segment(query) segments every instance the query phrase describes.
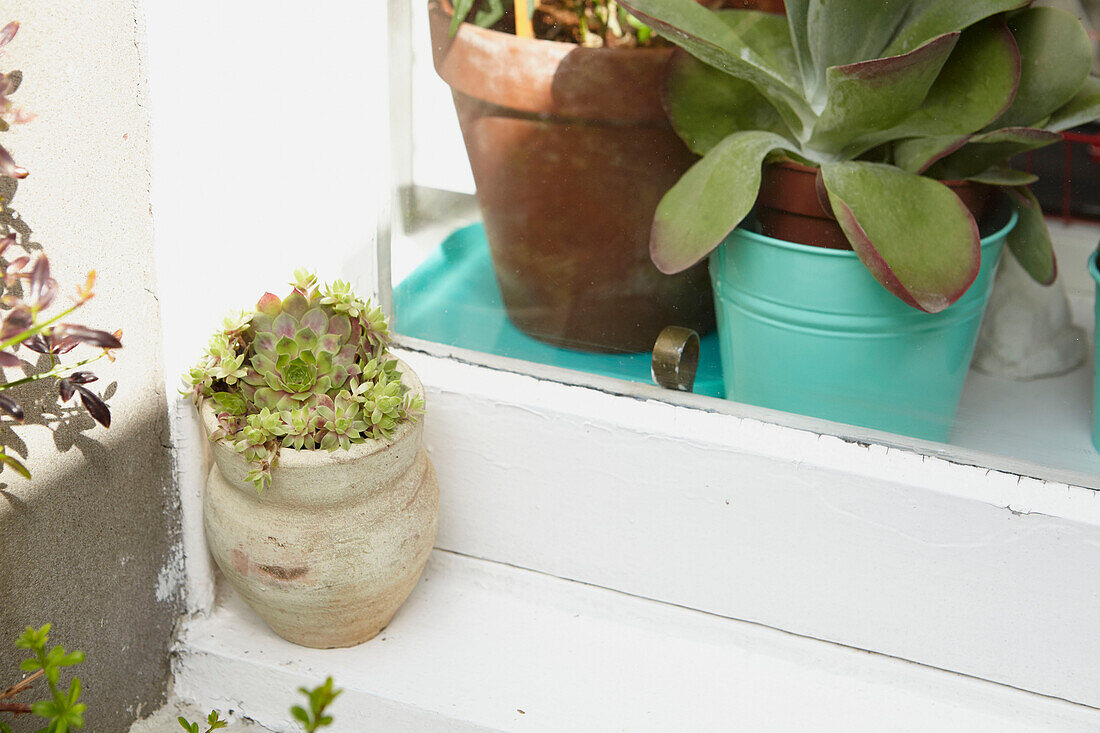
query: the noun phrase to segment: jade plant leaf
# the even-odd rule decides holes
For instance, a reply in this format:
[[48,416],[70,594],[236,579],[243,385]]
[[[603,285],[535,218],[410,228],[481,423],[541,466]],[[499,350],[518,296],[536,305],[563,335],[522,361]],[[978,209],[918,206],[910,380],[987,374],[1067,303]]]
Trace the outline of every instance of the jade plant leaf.
[[755,51],[715,13],[696,3],[679,0],[622,0],[621,4],[639,20],[667,39],[683,48],[700,60],[718,69],[749,81],[770,99],[788,126],[797,133],[809,125],[814,115],[803,98],[801,88],[791,80],[784,77],[784,70],[773,67],[761,54]]
[[821,82],[828,67],[843,66],[881,57],[883,49],[890,43],[912,0],[894,0],[890,3],[879,0],[809,0],[806,17],[808,46]]
[[1038,180],[1038,176],[1028,172],[1001,166],[995,166],[981,173],[970,176],[967,180],[990,185],[1005,186],[1026,186]]
[[828,68],[826,73],[827,101],[808,144],[814,150],[835,153],[859,137],[895,126],[921,106],[958,40],[960,33],[944,34],[905,55]]
[[1006,243],[1009,249],[1024,269],[1040,284],[1047,285],[1053,283],[1057,275],[1057,265],[1050,237],[1038,202],[1029,189],[1023,186],[1003,189],[1015,206],[1019,217],[1017,224],[1007,237]]
[[1014,155],[1043,147],[1059,141],[1061,137],[1058,133],[1034,128],[1020,127],[1008,127],[970,137],[966,144],[940,161],[936,176],[941,179],[957,180],[970,178],[1002,163]]
[[731,134],[712,149],[699,161],[669,190],[658,204],[651,231],[651,258],[660,271],[667,273],[679,272],[702,260],[743,220],[754,204],[759,191],[762,164],[767,156],[777,150],[791,149],[791,144],[781,136],[765,131],[748,131]]
[[794,88],[798,88],[799,72],[795,52],[791,42],[786,20],[783,16],[758,10],[740,9],[729,9],[716,12],[717,17],[731,30],[779,76],[788,84]]
[[809,46],[807,21],[810,0],[785,0],[785,6],[789,32],[792,46],[802,79],[805,96],[812,106],[819,109],[824,102],[824,91],[823,78],[818,80]]
[[790,134],[777,111],[751,84],[700,62],[682,49],[677,49],[673,54],[666,69],[662,91],[663,104],[674,129],[692,152],[703,155],[733,132],[748,130],[762,130],[786,135]]
[[895,165],[905,171],[912,173],[922,173],[937,161],[962,147],[970,139],[971,135],[940,135],[934,136],[912,138],[900,141],[894,145],[893,156]]
[[1072,100],[1086,82],[1092,61],[1091,45],[1086,31],[1077,19],[1066,11],[1042,7],[1033,7],[1009,17],[1008,24],[1016,40],[1022,60],[1020,81],[1015,99],[1009,109],[994,123],[999,127],[1035,126]]
[[[1018,9],[1030,4],[1031,0],[913,0],[908,6],[908,14],[893,39],[883,52],[884,56],[901,54],[920,46],[928,40],[943,34],[960,30],[999,13]],[[892,8],[892,3],[884,3],[885,7]]]
[[1100,117],[1100,77],[1089,76],[1083,86],[1071,100],[1054,112],[1044,126],[1048,130],[1060,132],[1094,120]]
[[868,136],[846,149],[844,157],[854,158],[866,150],[887,141],[918,137],[943,136],[947,148],[961,136],[971,134],[985,127],[999,117],[1012,102],[1020,75],[1020,59],[1015,41],[1003,19],[998,17],[984,21],[975,27],[964,31],[924,101],[918,109],[894,127]]
[[980,265],[980,242],[977,227],[968,210],[952,191],[937,181],[903,171],[893,166],[859,161],[823,164],[822,177],[834,214],[860,259],[879,283],[907,304],[930,313],[942,311],[960,298],[977,276]]

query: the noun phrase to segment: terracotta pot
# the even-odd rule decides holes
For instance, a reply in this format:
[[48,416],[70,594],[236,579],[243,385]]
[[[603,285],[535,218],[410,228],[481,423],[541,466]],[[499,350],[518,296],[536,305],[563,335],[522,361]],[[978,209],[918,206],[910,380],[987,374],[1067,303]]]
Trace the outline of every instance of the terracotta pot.
[[[755,214],[762,234],[782,240],[834,249],[851,250],[851,246],[832,213],[823,206],[824,192],[819,192],[816,182],[818,169],[793,162],[782,161],[765,166],[755,209]],[[969,181],[943,181],[959,197],[979,222],[987,212],[993,199],[994,188]]]
[[526,39],[464,23],[454,38],[449,37],[450,14],[433,1],[429,5],[435,68],[450,85],[471,164],[495,270],[509,318],[521,331],[551,344],[592,351],[641,351],[651,349],[659,332],[668,325],[682,325],[704,333],[714,326],[713,306],[705,263],[673,277],[660,273],[649,259],[649,233],[657,202],[696,159],[672,131],[658,97],[663,69],[672,49],[592,49],[564,43]]
[[[341,451],[282,449],[269,487],[260,492],[244,478],[248,470],[244,458],[223,441],[212,442],[214,462],[209,474],[203,503],[205,533],[209,548],[226,579],[275,632],[291,642],[315,648],[347,647],[369,640],[385,627],[415,586],[433,546],[438,522],[438,488],[435,472],[422,445],[423,419],[399,425],[391,441],[372,441]],[[214,413],[208,402],[200,409],[207,436],[217,426]],[[423,387],[408,366],[400,364],[404,383],[422,395]]]

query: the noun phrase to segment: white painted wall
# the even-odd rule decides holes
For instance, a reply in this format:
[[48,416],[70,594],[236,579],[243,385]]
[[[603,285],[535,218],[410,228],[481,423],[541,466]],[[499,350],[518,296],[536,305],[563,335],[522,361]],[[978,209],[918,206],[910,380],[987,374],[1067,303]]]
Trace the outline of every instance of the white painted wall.
[[152,118],[153,175],[152,198],[169,404],[175,412],[175,438],[191,575],[191,608],[210,602],[210,578],[202,540],[198,498],[203,478],[202,441],[187,404],[178,404],[179,375],[195,358],[228,309],[249,306],[266,290],[282,291],[296,266],[314,267],[323,279],[349,278],[364,297],[377,293],[375,241],[380,196],[388,187],[386,26],[382,1],[333,0],[311,4],[251,0],[235,2],[198,1],[186,3],[146,2]]

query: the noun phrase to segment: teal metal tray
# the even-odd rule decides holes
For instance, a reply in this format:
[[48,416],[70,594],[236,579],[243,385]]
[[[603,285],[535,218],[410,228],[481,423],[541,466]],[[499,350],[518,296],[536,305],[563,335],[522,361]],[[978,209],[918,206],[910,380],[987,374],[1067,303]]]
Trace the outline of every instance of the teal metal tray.
[[[395,330],[399,333],[425,340],[528,361],[637,382],[652,384],[651,354],[596,354],[555,347],[531,338],[515,328],[506,317],[499,288],[492,267],[487,241],[481,223],[455,230],[432,255],[394,289]],[[721,398],[724,394],[716,333],[701,338],[700,360],[694,392]]]

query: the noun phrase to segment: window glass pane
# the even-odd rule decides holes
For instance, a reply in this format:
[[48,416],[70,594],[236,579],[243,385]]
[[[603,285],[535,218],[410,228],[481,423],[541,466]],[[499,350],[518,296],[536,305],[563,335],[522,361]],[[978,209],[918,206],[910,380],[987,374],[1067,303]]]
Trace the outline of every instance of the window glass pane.
[[[399,202],[390,253],[396,332],[438,343],[652,385],[653,348],[666,327],[681,327],[665,344],[695,348],[687,333],[699,335],[695,393],[997,454],[1059,471],[1100,475],[1100,458],[1092,444],[1093,284],[1086,261],[1100,239],[1096,127],[1074,127],[1058,145],[1008,159],[1029,145],[1007,144],[995,161],[976,137],[956,155],[938,149],[923,177],[908,170],[924,151],[877,129],[857,138],[858,115],[840,125],[812,98],[813,74],[801,72],[793,55],[768,55],[771,43],[789,43],[781,2],[730,1],[726,6],[764,8],[721,17],[806,99],[807,108],[757,104],[765,93],[695,61],[604,0],[533,0],[532,39],[517,35],[513,0],[500,3],[505,15],[494,20],[489,1],[451,36],[451,4],[412,2],[408,47],[396,43],[394,100]],[[1061,275],[1052,287],[1039,286],[1008,250],[1044,227],[1038,206],[1044,207]],[[896,55],[894,26],[878,28],[868,19],[862,44]],[[1025,181],[1029,170],[1041,176],[1033,201],[1017,189],[989,185]],[[879,57],[863,47],[829,51],[839,64]],[[1040,250],[1019,250],[1035,278],[1051,265]],[[943,113],[965,125],[958,79]],[[718,230],[714,252],[696,245]],[[914,110],[936,97],[927,85]],[[1015,20],[1012,29],[1022,40],[1028,30]],[[991,159],[1000,166],[970,170]]]

